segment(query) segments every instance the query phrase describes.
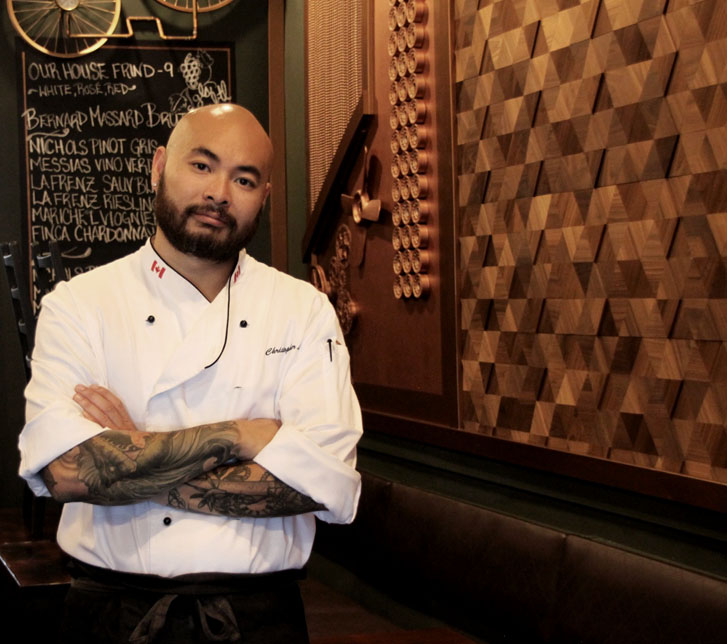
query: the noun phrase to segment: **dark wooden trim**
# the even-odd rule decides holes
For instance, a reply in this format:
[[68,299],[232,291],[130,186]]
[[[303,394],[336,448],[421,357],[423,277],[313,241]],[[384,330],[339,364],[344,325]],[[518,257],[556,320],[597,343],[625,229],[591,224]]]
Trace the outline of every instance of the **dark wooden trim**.
[[271,176],[270,205],[269,209],[271,240],[271,261],[273,266],[282,271],[288,270],[286,163],[285,96],[285,82],[280,80],[285,78],[285,0],[268,0],[268,76],[269,132],[275,151]]
[[[430,26],[430,44],[427,53],[432,68],[427,72],[433,84],[426,99],[434,105],[434,118],[428,121],[433,145],[428,151],[432,158],[433,200],[429,196],[434,225],[429,226],[430,238],[429,251],[436,266],[430,273],[433,292],[428,302],[433,308],[430,315],[439,317],[441,340],[441,359],[439,367],[442,378],[440,391],[400,389],[395,382],[383,384],[354,383],[363,407],[386,415],[390,414],[447,426],[460,426],[460,342],[461,336],[458,311],[460,307],[458,276],[458,252],[455,189],[454,123],[453,114],[451,27],[449,3],[435,3],[429,7],[433,20]],[[369,348],[384,360],[395,360],[384,352],[381,346]],[[403,303],[402,322],[416,303]],[[423,344],[419,350],[428,351]],[[406,364],[402,363],[401,368],[406,370]]]
[[374,57],[374,43],[373,39],[374,27],[374,4],[375,0],[361,0],[362,4],[363,24],[362,52],[361,53],[363,77],[363,98],[362,96],[364,114],[374,115],[377,111],[377,106],[375,98],[374,83],[375,74]]
[[302,244],[303,263],[308,263],[318,243],[325,238],[331,218],[323,214],[331,212],[337,214],[340,210],[340,194],[343,189],[343,183],[351,171],[368,133],[373,117],[364,113],[364,100],[362,96],[354,110],[329,169],[317,200],[308,219],[307,225]]
[[727,512],[727,485],[680,474],[651,469],[589,456],[477,434],[449,427],[412,420],[402,417],[364,410],[364,429],[438,447],[448,449],[562,475],[720,512]]
[[449,87],[451,91],[444,91],[440,84],[435,98],[436,104],[438,206],[440,255],[440,294],[442,305],[441,321],[442,327],[442,368],[445,378],[445,390],[448,394],[448,406],[457,419],[456,424],[460,426],[462,417],[461,382],[461,358],[462,354],[459,311],[461,307],[459,281],[460,250],[457,229],[456,169],[454,99],[454,61],[452,43],[453,3],[434,3],[433,11],[435,20],[434,37],[436,41],[435,74],[444,87]]

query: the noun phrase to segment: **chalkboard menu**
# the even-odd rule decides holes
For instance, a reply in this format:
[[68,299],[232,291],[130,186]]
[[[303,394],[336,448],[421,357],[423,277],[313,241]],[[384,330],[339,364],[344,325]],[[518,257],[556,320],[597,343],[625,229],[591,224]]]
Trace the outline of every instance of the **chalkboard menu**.
[[25,171],[24,213],[26,248],[33,242],[42,246],[52,239],[59,242],[68,276],[79,273],[122,256],[138,248],[154,231],[153,198],[150,182],[151,162],[156,147],[165,143],[172,128],[188,109],[206,104],[233,100],[233,45],[195,46],[183,47],[155,46],[106,46],[89,55],[75,59],[53,58],[18,44],[20,74],[21,162]]

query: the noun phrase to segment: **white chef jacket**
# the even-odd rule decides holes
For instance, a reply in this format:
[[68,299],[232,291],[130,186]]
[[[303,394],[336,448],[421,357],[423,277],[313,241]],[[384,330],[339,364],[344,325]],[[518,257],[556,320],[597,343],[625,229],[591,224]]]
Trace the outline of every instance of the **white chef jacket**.
[[262,573],[305,566],[315,534],[315,515],[326,522],[347,523],[354,519],[360,492],[355,446],[362,432],[360,409],[351,385],[348,354],[333,310],[326,297],[308,284],[272,269],[242,252],[228,286],[210,303],[194,286],[165,263],[148,241],[138,252],[60,284],[42,302],[32,363],[32,378],[26,389],[26,424],[20,436],[20,473],[37,495],[49,495],[38,471],[61,454],[105,429],[82,417],[80,408],[72,399],[75,384],[104,386],[121,398],[138,429],[163,431],[240,418],[276,418],[283,423],[273,439],[254,460],[287,484],[325,506],[325,511],[280,518],[230,518],[174,509],[150,501],[118,506],[65,503],[58,530],[58,543],[65,552],[87,563],[119,571],[170,576],[198,572]]

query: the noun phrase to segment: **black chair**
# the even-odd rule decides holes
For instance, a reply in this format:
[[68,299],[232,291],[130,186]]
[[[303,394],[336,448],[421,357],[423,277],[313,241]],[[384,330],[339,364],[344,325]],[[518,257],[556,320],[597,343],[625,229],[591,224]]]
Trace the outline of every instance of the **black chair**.
[[0,244],[7,279],[20,342],[24,360],[26,379],[30,379],[30,358],[33,348],[36,318],[34,314],[28,279],[27,266],[24,262],[23,256],[19,243],[14,241]]
[[[35,497],[26,485],[23,492],[22,513],[19,517],[15,510],[2,510],[2,524],[0,550],[0,561],[4,574],[0,576],[0,589],[6,599],[2,612],[15,623],[22,623],[24,628],[32,626],[32,633],[52,635],[59,618],[63,597],[70,580],[66,567],[66,557],[55,541],[55,527],[60,507],[54,500]],[[0,245],[25,368],[26,378],[30,378],[37,313],[33,303],[33,293],[28,277],[31,267],[25,262],[20,246],[16,241]],[[57,243],[52,242],[46,250],[32,249],[36,273],[36,294],[38,298],[53,288],[56,283],[66,277]],[[38,610],[34,619],[31,607]],[[36,619],[39,614],[45,614],[41,620]]]
[[60,249],[57,241],[49,241],[46,250],[42,250],[40,244],[35,244],[31,245],[31,251],[35,272],[37,293],[38,299],[52,290],[57,283],[68,278],[67,272],[64,266]]
[[[30,266],[25,262],[19,243],[15,241],[0,244],[6,274],[22,352],[27,381],[31,377],[31,358],[33,349],[37,314],[37,308],[34,304],[34,294],[28,279]],[[50,241],[44,251],[38,243],[31,246],[34,267],[37,301],[54,287],[57,282],[65,279],[66,275],[58,242]],[[28,538],[39,539],[45,536],[44,528],[48,505],[45,498],[36,498],[27,486],[24,489],[22,508],[23,519]],[[57,519],[58,507],[54,514]]]

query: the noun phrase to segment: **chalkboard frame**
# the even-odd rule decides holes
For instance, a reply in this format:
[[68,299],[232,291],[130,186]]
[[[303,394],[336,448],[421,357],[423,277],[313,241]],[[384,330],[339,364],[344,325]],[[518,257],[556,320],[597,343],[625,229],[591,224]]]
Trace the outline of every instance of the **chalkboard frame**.
[[[132,252],[146,240],[154,228],[149,170],[154,149],[165,142],[173,124],[190,108],[205,103],[236,100],[235,44],[231,42],[197,42],[181,45],[149,43],[111,44],[81,59],[58,59],[44,55],[17,39],[19,146],[21,175],[22,241],[28,265],[29,284],[33,284],[30,245],[38,242],[42,250],[50,237],[57,240],[63,252],[67,278]],[[38,216],[49,222],[55,207],[56,235],[39,226]],[[39,111],[43,98],[53,105]],[[96,136],[84,137],[88,125]],[[61,158],[44,153],[61,150]],[[72,233],[59,226],[75,226]],[[82,236],[86,240],[79,249],[78,238]],[[52,133],[42,131],[44,127],[56,128]],[[125,222],[123,213],[132,213]],[[36,133],[42,141],[32,141]],[[92,228],[79,229],[86,223]],[[51,179],[38,179],[45,174]]]

